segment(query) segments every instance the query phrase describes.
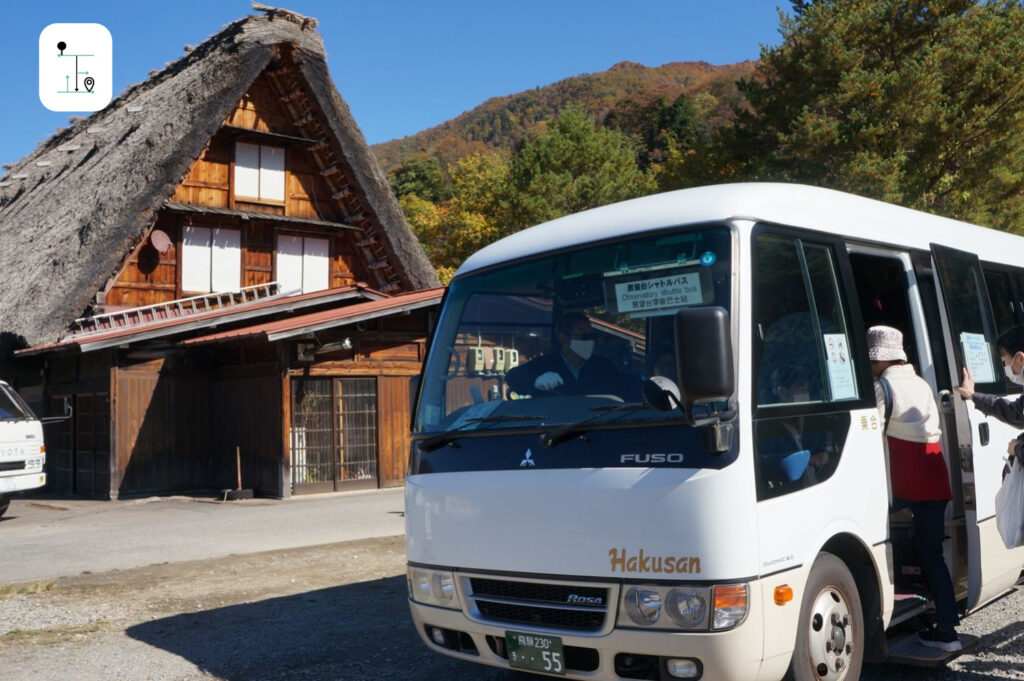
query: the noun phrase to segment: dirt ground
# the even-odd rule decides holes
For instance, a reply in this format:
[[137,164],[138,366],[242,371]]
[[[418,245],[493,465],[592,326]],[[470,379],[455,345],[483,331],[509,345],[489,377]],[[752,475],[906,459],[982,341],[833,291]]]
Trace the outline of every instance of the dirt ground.
[[512,679],[507,674],[439,656],[427,650],[413,630],[406,603],[404,542],[401,536],[298,549],[161,565],[0,587],[0,655],[5,661],[5,677],[22,681],[149,679],[156,681],[204,679],[242,680]]
[[[157,681],[311,681],[399,679],[413,681],[507,681],[537,678],[454,660],[429,651],[415,633],[407,610],[403,537],[397,536],[196,561],[167,563],[147,567],[0,586],[0,655],[4,661],[4,677],[18,681],[101,681],[127,679]],[[867,666],[861,681],[989,681],[996,678],[1023,679],[1024,629],[1018,620],[1024,600],[1020,591],[967,619],[964,629],[982,636],[982,649],[942,670]]]

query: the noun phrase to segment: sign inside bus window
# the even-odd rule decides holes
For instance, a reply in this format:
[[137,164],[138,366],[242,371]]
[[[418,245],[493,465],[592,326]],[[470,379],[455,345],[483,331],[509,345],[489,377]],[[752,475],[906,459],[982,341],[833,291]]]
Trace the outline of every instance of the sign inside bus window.
[[828,371],[832,400],[856,399],[856,389],[849,348],[845,334],[824,334],[823,338],[826,350]]
[[983,334],[962,332],[960,338],[966,367],[972,374],[976,383],[992,383],[996,381],[989,344]]
[[713,290],[706,276],[707,269],[698,271],[680,272],[672,275],[618,282],[614,282],[614,298],[618,313],[639,317],[668,315],[682,307],[712,302],[713,298]]

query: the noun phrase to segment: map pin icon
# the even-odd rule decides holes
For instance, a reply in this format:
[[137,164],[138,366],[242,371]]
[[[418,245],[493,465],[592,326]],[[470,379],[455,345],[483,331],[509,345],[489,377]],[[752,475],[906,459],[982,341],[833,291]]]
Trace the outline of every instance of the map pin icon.
[[85,78],[83,82],[85,87],[87,91],[91,93],[94,87],[95,81],[93,77],[90,76]]

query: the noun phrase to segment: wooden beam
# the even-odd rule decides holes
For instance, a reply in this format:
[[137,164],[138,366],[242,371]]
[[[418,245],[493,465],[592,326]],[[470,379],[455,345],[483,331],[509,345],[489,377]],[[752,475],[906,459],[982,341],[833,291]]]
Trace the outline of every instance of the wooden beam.
[[176,291],[176,285],[172,283],[158,283],[136,282],[116,282],[111,288],[111,290],[117,289],[146,290]]
[[288,366],[288,359],[290,344],[281,342],[278,346],[278,363],[281,379],[281,421],[282,427],[281,458],[281,488],[280,492],[282,497],[291,497],[291,452],[290,448],[291,412],[291,378]]

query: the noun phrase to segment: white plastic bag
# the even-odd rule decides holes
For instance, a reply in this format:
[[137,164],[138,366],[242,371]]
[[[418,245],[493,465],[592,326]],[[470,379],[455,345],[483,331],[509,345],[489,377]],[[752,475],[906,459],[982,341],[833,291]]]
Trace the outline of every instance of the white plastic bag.
[[996,521],[999,532],[1007,548],[1012,548],[1024,545],[1024,470],[1019,460],[1015,457],[1011,470],[1004,480],[995,498]]

